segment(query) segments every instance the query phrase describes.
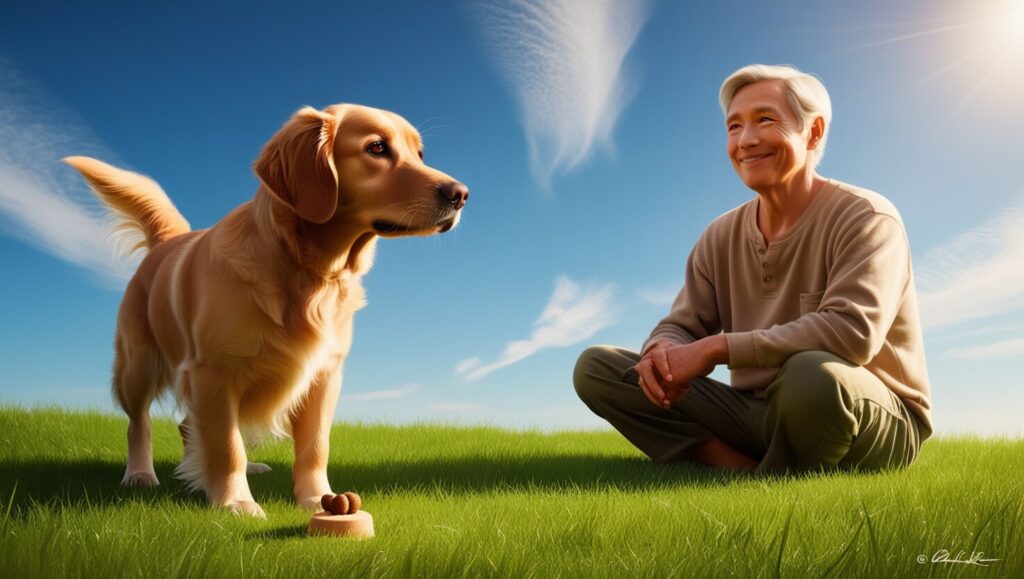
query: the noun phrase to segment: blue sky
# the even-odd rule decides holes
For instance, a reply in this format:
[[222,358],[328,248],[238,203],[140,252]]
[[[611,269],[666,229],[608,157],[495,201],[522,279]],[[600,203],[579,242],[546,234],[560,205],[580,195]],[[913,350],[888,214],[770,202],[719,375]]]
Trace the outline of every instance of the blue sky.
[[1024,131],[1024,14],[1020,0],[805,3],[788,1],[727,3],[552,1],[337,3],[146,3],[42,3],[6,2],[0,39],[0,401],[28,404],[53,403],[113,410],[108,390],[115,316],[127,268],[112,262],[96,204],[61,156],[84,153],[153,176],[195,228],[208,227],[253,194],[258,184],[250,166],[265,141],[300,106],[353,102],[394,110],[422,129],[427,162],[467,183],[473,193],[458,229],[436,238],[383,240],[366,284],[370,305],[357,315],[354,347],[345,368],[339,420],[425,420],[542,428],[601,427],[572,392],[571,375],[576,355],[592,342],[638,348],[678,290],[688,250],[710,220],[751,197],[729,165],[716,89],[730,72],[748,63],[790,63],[821,77],[833,98],[834,117],[821,174],[879,191],[899,207],[910,237],[922,309],[938,431],[1019,435],[1024,353],[1024,206],[1020,138]]

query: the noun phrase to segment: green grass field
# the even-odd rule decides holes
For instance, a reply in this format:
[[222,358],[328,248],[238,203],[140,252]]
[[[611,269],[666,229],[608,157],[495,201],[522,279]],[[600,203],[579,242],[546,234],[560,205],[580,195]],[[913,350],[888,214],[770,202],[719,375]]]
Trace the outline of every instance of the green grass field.
[[[432,425],[396,426],[337,424],[333,430],[330,474],[335,490],[357,490],[375,521],[377,537],[366,541],[305,536],[310,514],[292,504],[290,442],[277,442],[252,449],[250,459],[272,464],[274,472],[249,477],[253,493],[269,514],[267,520],[242,519],[207,506],[200,496],[189,493],[170,475],[182,452],[176,429],[170,421],[155,421],[154,445],[160,488],[126,490],[118,485],[124,469],[126,419],[102,414],[6,407],[0,411],[0,577],[230,576],[269,577],[357,576],[362,577],[590,577],[933,576],[1024,577],[1024,440],[949,438],[928,441],[917,463],[907,471],[870,475],[841,474],[774,479],[720,473],[698,467],[654,465],[612,432],[543,433]],[[931,560],[939,550],[950,550],[950,559],[999,559],[984,566]]]

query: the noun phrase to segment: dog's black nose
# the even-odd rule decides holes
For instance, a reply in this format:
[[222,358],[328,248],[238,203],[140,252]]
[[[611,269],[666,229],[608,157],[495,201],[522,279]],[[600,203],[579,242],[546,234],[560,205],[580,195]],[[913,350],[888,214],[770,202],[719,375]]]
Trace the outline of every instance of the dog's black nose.
[[438,193],[457,210],[465,206],[469,196],[469,190],[467,186],[460,182],[456,181],[452,181],[438,187]]

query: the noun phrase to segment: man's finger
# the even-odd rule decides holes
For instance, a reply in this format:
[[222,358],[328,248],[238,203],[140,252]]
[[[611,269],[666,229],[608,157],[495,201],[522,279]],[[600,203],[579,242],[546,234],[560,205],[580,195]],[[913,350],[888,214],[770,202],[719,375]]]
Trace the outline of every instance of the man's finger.
[[653,405],[660,406],[660,403],[657,398],[650,391],[645,380],[641,377],[638,383],[641,389],[644,394]]
[[652,358],[657,369],[666,382],[672,382],[672,375],[666,348],[658,348],[652,352]]
[[654,374],[653,368],[651,363],[647,361],[641,361],[636,367],[637,371],[640,376],[644,386],[645,395],[647,395],[651,402],[657,406],[661,406],[661,401],[664,397],[664,392],[657,378]]

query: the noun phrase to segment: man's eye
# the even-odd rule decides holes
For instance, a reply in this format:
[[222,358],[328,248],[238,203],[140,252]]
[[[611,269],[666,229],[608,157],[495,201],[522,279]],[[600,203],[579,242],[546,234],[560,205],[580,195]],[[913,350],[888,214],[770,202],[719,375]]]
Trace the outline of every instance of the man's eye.
[[734,130],[739,128],[739,125],[737,124],[730,124],[732,125],[728,125],[727,130],[730,132],[734,131]]
[[758,122],[762,124],[766,123],[767,122],[771,122],[773,119],[771,117],[763,116],[759,118]]
[[366,150],[369,154],[376,156],[384,156],[389,155],[389,149],[387,144],[383,141],[375,141],[368,146]]

